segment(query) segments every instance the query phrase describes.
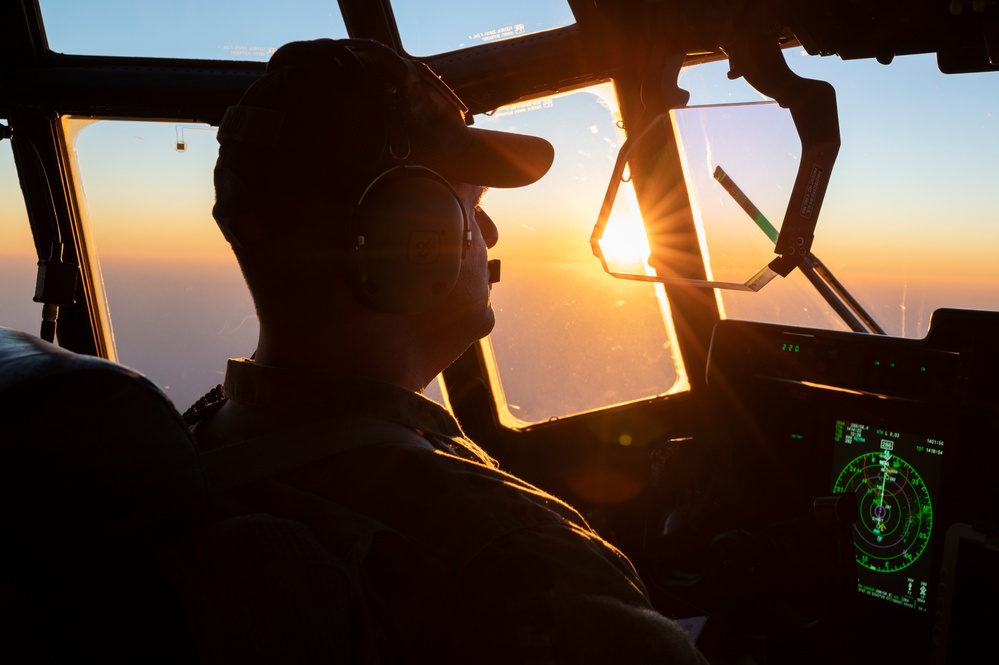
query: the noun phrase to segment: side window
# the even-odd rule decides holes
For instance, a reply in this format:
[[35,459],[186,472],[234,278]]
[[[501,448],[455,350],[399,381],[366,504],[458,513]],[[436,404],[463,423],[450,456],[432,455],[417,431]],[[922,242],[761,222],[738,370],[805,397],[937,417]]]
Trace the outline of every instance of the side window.
[[[41,323],[41,305],[33,302],[37,265],[37,259],[9,141],[0,141],[0,326],[16,329],[38,335]],[[0,118],[0,124],[8,124],[4,119]]]
[[65,132],[75,157],[74,170],[80,192],[86,193],[84,218],[99,260],[119,361],[142,372],[163,388],[181,411],[223,380],[226,358],[251,355],[256,345],[257,325],[253,304],[231,250],[218,231],[211,214],[214,197],[212,173],[218,150],[214,129],[209,126],[156,122],[66,119]]
[[[609,84],[499,110],[491,116],[475,118],[478,126],[544,136],[555,146],[556,160],[550,172],[536,184],[518,189],[488,191],[482,205],[499,228],[499,242],[489,255],[502,260],[502,281],[493,287],[492,296],[497,322],[489,341],[494,361],[494,393],[505,396],[499,410],[505,426],[518,427],[681,390],[687,385],[675,346],[669,311],[662,289],[657,285],[619,280],[605,274],[590,248],[589,240],[623,135],[618,126],[614,90]],[[641,270],[649,249],[634,205],[627,206],[610,220],[605,235],[605,254],[612,245],[615,259]]]

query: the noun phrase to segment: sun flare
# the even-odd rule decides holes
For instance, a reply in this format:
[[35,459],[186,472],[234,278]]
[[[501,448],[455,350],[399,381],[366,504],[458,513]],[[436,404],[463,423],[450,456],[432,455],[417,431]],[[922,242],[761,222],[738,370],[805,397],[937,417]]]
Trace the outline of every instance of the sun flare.
[[642,271],[650,251],[649,244],[643,224],[638,215],[613,215],[605,228],[600,247],[609,266],[615,270]]

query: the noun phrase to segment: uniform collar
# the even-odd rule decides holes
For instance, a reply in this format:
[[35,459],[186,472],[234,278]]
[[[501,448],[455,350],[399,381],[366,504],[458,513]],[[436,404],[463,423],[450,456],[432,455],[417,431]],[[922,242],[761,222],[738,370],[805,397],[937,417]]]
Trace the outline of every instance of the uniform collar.
[[390,383],[368,378],[322,371],[284,368],[263,365],[244,358],[228,360],[224,385],[226,396],[233,402],[250,410],[279,416],[314,417],[319,418],[340,415],[360,415],[394,422],[424,432],[433,433],[449,439],[465,437],[460,427],[452,415],[440,405],[420,394]]

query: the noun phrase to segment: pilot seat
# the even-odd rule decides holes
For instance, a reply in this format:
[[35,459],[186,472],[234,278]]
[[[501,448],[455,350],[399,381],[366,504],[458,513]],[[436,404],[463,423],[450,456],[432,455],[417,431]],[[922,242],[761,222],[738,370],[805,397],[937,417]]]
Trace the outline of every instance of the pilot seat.
[[0,327],[0,444],[4,457],[0,477],[0,662],[244,662],[349,661],[350,596],[346,569],[303,524],[261,513],[245,514],[209,487],[188,429],[167,396],[141,374],[113,362],[68,351],[21,332]]

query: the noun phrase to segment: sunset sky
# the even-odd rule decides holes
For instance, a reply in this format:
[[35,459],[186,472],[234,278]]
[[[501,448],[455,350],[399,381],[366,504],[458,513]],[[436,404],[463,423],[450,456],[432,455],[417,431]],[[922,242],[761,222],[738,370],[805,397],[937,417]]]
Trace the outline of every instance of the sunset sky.
[[[842,145],[819,221],[813,250],[893,333],[922,337],[931,310],[943,305],[999,309],[999,272],[993,268],[999,240],[999,188],[993,184],[999,163],[999,75],[941,75],[932,56],[899,57],[891,64],[810,57],[793,48],[784,55],[798,74],[831,82],[837,91]],[[501,240],[493,254],[504,260],[504,280],[493,293],[500,321],[492,341],[512,404],[533,402],[531,391],[550,392],[536,377],[557,375],[559,363],[538,375],[523,376],[521,352],[533,321],[595,333],[577,335],[578,347],[556,333],[534,338],[539,359],[576,358],[585,363],[595,340],[607,340],[603,361],[609,374],[621,366],[670,369],[634,373],[620,394],[668,391],[675,377],[671,364],[649,360],[670,346],[653,286],[625,284],[603,275],[587,244],[622,136],[616,127],[612,89],[566,95],[477,118],[477,126],[544,135],[556,146],[557,159],[549,176],[530,188],[488,192],[483,204],[500,228]],[[172,341],[178,354],[200,348],[211,371],[176,398],[183,403],[214,378],[225,355],[249,354],[255,341],[251,307],[228,248],[211,220],[211,174],[217,152],[214,128],[175,123],[69,120],[89,221],[101,262],[122,361],[146,354],[137,341],[171,328],[173,318],[205,319],[206,332],[195,342]],[[740,80],[728,81],[724,62],[685,70],[679,85],[691,92],[690,108],[676,114],[693,199],[716,278],[742,282],[772,258],[772,245],[710,175],[721,165],[776,227],[781,224],[801,149],[789,115]],[[279,6],[272,0],[185,2],[179,8],[126,1],[41,0],[51,47],[64,52],[265,60],[273,49],[291,39],[344,35],[334,1],[304,0]],[[413,53],[431,53],[571,23],[568,7],[558,0],[492,3],[438,2],[434,11],[415,14],[416,0],[394,3],[405,46]],[[9,287],[25,273],[23,291],[32,288],[34,259],[8,145],[0,145],[0,260],[4,278],[0,326],[37,316],[29,297],[12,300]],[[798,273],[755,294],[723,294],[727,315],[839,328]],[[608,230],[607,243],[637,218],[625,186]],[[168,353],[153,362],[161,384],[180,384]],[[638,271],[645,249],[633,242],[625,262]],[[165,305],[186,300],[197,310],[176,316]],[[622,342],[630,333],[612,328],[616,319],[645,338]],[[226,307],[211,306],[209,298],[226,300]]]
[[[981,241],[997,230],[999,191],[990,184],[999,159],[999,87],[990,78],[973,75],[945,76],[937,73],[933,57],[900,57],[887,67],[871,61],[844,62],[835,57],[809,57],[790,49],[786,57],[797,74],[831,82],[837,90],[843,144],[819,224],[815,249],[861,264],[866,272],[893,272],[916,265],[943,264],[951,275],[969,272],[994,243]],[[136,234],[148,238],[149,251],[165,255],[178,250],[197,255],[218,251],[210,224],[205,234],[204,213],[210,208],[211,192],[204,185],[216,155],[213,131],[168,123],[142,126],[130,123],[119,127],[83,128],[78,146],[93,218],[116,230],[101,241],[103,253],[136,252]],[[335,3],[324,0],[298,0],[290,11],[273,12],[273,0],[235,0],[148,5],[123,0],[82,3],[65,0],[41,1],[51,47],[62,52],[184,56],[265,60],[275,47],[291,39],[345,34]],[[737,109],[729,111],[683,111],[684,144],[693,161],[705,159],[692,173],[692,187],[708,224],[724,224],[727,195],[706,176],[720,164],[778,227],[796,168],[798,142],[787,113]],[[480,3],[440,0],[427,12],[427,3],[408,0],[393,3],[404,44],[413,53],[429,53],[570,23],[571,13],[563,0]],[[727,81],[725,62],[685,71],[679,84],[691,92],[691,105],[757,101],[764,99],[741,80]],[[587,197],[577,197],[555,173],[547,179],[557,184],[510,197],[534,210],[549,224],[575,224],[575,219],[594,217]],[[586,167],[596,180],[604,164],[584,163],[576,155],[583,120],[567,122],[563,112],[548,115],[547,125],[530,113],[530,125],[570,151],[560,151],[555,171]],[[516,130],[525,123],[509,118],[479,118],[480,125]],[[940,252],[944,228],[961,252],[949,255]],[[598,137],[613,149],[600,157],[612,161],[619,137],[604,134]],[[113,183],[114,197],[89,195],[104,182]],[[893,251],[899,230],[904,228],[906,252]],[[145,224],[135,225],[133,211],[146,205]],[[158,183],[149,177],[151,170],[171,185],[156,193]],[[183,154],[170,149],[180,136],[189,148]],[[119,168],[146,159],[150,169]],[[560,203],[551,211],[551,193],[558,195]]]

